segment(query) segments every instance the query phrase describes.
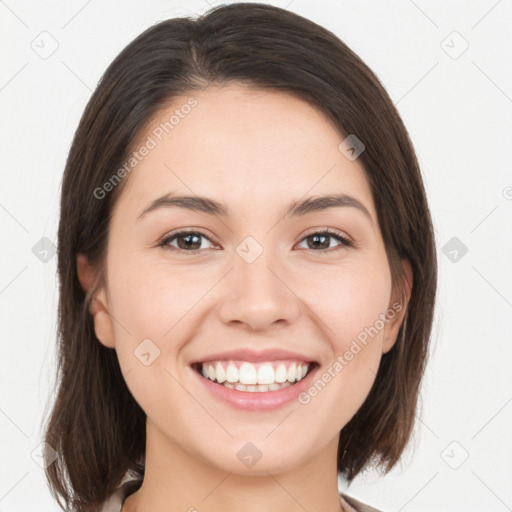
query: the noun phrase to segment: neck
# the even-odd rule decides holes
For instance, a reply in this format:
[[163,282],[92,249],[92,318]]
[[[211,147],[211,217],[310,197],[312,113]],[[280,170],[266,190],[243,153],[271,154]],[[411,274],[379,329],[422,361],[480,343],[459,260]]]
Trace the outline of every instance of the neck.
[[246,475],[239,474],[234,471],[225,471],[210,464],[199,456],[189,453],[167,437],[148,419],[147,424],[145,470],[144,480],[140,489],[125,500],[122,512],[168,512],[174,510],[197,512],[206,509],[210,512],[302,512],[306,510],[322,510],[332,512],[343,512],[338,492],[337,467],[336,459],[338,438],[331,440],[321,451],[296,467],[283,471],[267,471],[262,466],[257,473]]

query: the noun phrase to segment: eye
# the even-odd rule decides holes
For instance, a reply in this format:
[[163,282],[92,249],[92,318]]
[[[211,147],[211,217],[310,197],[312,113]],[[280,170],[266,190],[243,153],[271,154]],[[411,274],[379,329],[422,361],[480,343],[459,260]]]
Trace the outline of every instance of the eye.
[[[178,232],[162,240],[162,241],[159,245],[165,248],[169,248],[172,250],[180,250],[187,252],[191,255],[197,254],[201,252],[201,239],[211,240],[206,235],[197,231],[187,230]],[[177,241],[178,247],[173,246],[170,242]]]
[[307,248],[315,247],[320,250],[315,250],[315,252],[325,253],[326,252],[330,252],[330,239],[335,239],[340,243],[336,248],[349,247],[353,247],[353,242],[348,238],[341,233],[335,230],[329,229],[324,229],[326,230],[314,232],[310,234],[303,238],[301,242],[305,240],[310,240],[312,241]]
[[[159,246],[172,250],[184,251],[190,255],[198,254],[206,248],[201,248],[201,238],[211,242],[210,238],[199,231],[189,230],[182,230],[163,239],[159,244]],[[314,252],[330,252],[330,239],[336,239],[339,243],[338,248],[343,247],[353,247],[353,242],[340,232],[330,229],[314,232],[305,237],[300,241],[309,240],[313,242],[306,248],[313,248]],[[176,241],[177,246],[171,244]]]

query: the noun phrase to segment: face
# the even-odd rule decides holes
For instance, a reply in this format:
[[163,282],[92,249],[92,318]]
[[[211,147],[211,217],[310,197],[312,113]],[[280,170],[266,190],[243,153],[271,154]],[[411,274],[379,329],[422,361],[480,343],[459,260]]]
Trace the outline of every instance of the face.
[[[330,447],[335,447],[339,432],[362,405],[374,381],[382,354],[393,346],[405,308],[393,293],[390,270],[370,189],[361,162],[347,158],[338,148],[344,138],[322,114],[306,103],[287,94],[251,90],[239,85],[213,87],[178,99],[152,121],[133,147],[152,146],[133,170],[112,214],[108,242],[106,284],[97,295],[92,311],[96,333],[100,342],[116,351],[127,386],[145,412],[152,432],[157,435],[163,451],[176,445],[195,458],[223,470],[250,474],[283,471],[300,465]],[[290,204],[329,195],[346,196],[344,201],[291,211]],[[191,96],[197,101],[166,134],[161,127]],[[93,271],[80,256],[78,265],[81,282],[85,288]],[[241,459],[259,452],[263,458],[252,468]],[[177,196],[192,196],[191,200],[153,202],[164,195],[176,200]],[[214,212],[199,196],[221,204]]]

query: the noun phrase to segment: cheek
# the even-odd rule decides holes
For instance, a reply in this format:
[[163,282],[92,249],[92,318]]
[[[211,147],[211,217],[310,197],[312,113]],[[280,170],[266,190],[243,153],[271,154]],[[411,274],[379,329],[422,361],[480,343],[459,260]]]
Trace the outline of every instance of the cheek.
[[[375,379],[382,355],[382,344],[386,323],[381,320],[388,310],[391,291],[391,276],[388,268],[383,260],[373,260],[339,267],[321,279],[315,280],[318,284],[310,302],[312,308],[322,321],[323,333],[330,344],[329,359],[322,361],[325,369],[318,377],[328,388],[327,392],[322,391],[323,398],[334,403],[342,403],[346,406],[335,410],[341,416],[334,424],[343,425],[364,401]],[[323,389],[323,384],[319,382],[318,389]]]
[[[313,310],[321,319],[324,325],[326,334],[337,354],[344,351],[350,346],[350,342],[379,321],[380,315],[385,313],[389,305],[391,290],[391,282],[389,269],[380,262],[340,266],[321,278],[317,275],[308,288],[315,291],[310,294],[310,303]],[[373,337],[380,338],[383,333],[381,328],[379,334]]]
[[300,398],[300,403],[307,405],[306,409],[310,416],[318,418],[319,422],[330,426],[329,435],[335,435],[354,415],[366,399],[374,382],[382,354],[382,342],[384,331],[380,315],[385,315],[389,302],[391,281],[387,276],[386,269],[376,265],[372,267],[353,267],[338,270],[329,277],[322,280],[310,298],[309,304],[321,321],[317,325],[322,325],[323,333],[330,346],[325,358],[309,389]]
[[[176,334],[187,322],[186,315],[202,297],[208,289],[204,280],[195,278],[192,272],[177,268],[172,269],[168,266],[156,264],[143,267],[139,264],[117,269],[112,276],[111,284],[113,300],[113,314],[126,328],[130,333],[130,343],[135,344],[145,338],[155,339],[155,343],[162,345],[163,339],[168,340],[170,336],[176,338]],[[121,335],[121,339],[126,339],[126,333],[118,326],[115,331]]]
[[[129,390],[148,416],[169,414],[167,420],[170,424],[174,419],[168,411],[174,410],[178,407],[183,410],[191,406],[182,389],[173,377],[180,379],[176,364],[181,348],[192,335],[194,318],[193,309],[207,290],[204,280],[194,279],[190,272],[171,270],[167,267],[156,265],[144,267],[140,265],[117,267],[111,272],[109,284],[112,299],[111,312],[113,319],[117,355],[122,372]],[[163,400],[167,400],[171,404],[167,412],[163,411],[161,405]]]

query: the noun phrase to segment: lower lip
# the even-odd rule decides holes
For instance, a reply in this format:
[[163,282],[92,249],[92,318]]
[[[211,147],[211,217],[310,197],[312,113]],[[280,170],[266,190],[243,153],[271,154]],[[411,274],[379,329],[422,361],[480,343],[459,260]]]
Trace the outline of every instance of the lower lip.
[[260,392],[248,392],[227,388],[221,384],[218,384],[202,376],[195,370],[191,368],[193,372],[211,394],[216,398],[231,406],[240,409],[260,411],[277,409],[286,405],[297,399],[298,395],[308,389],[314,375],[319,368],[316,364],[301,381],[282,389],[274,391]]

